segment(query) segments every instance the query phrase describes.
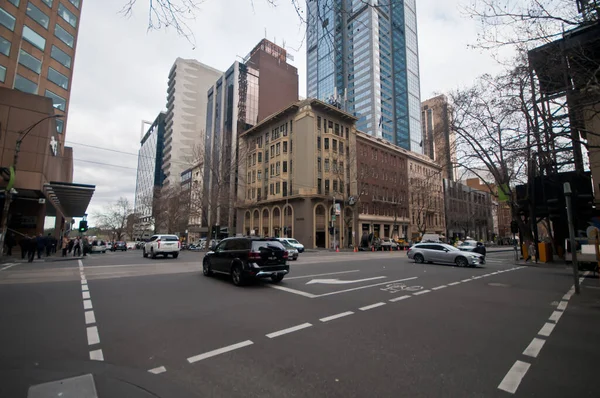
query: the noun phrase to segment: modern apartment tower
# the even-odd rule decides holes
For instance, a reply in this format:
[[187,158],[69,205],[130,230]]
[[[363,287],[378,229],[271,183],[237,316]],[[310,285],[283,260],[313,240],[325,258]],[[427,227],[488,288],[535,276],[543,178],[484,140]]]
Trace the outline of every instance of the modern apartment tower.
[[237,190],[237,166],[240,159],[245,159],[244,155],[238,153],[238,136],[265,118],[298,101],[298,69],[286,62],[290,58],[285,49],[263,38],[241,62],[237,61],[213,83],[207,94],[208,104],[206,119],[206,133],[204,167],[204,214],[209,218],[205,221],[207,227],[213,223],[230,228],[226,231],[233,231],[236,224],[234,206]]
[[416,10],[415,0],[308,0],[307,47],[307,95],[335,105],[358,118],[357,129],[375,137],[381,138],[410,151],[423,154],[421,124],[419,66],[418,54]]
[[0,2],[0,87],[6,87],[51,98],[56,112],[64,116],[56,120],[57,138],[60,144],[64,143],[65,131],[70,95],[82,0],[6,0]]
[[167,106],[162,168],[164,175],[163,185],[178,184],[182,172],[197,163],[198,154],[204,151],[202,147],[205,139],[205,133],[207,109],[207,91],[223,73],[196,60],[177,58],[169,73],[167,95]]

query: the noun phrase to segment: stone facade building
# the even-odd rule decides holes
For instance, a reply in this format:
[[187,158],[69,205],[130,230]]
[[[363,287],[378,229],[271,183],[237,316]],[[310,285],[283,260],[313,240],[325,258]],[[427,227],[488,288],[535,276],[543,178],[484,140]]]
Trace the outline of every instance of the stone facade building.
[[455,238],[464,239],[468,238],[487,241],[492,239],[493,235],[492,202],[492,195],[488,192],[482,191],[461,183],[444,179],[444,193],[446,212],[446,222],[448,234],[448,238]]

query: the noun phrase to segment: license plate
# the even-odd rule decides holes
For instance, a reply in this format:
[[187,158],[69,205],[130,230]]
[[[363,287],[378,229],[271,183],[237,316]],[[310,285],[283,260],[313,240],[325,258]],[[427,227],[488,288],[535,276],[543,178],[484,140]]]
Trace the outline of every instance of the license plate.
[[277,257],[273,256],[268,258],[270,259],[268,260],[277,260]]

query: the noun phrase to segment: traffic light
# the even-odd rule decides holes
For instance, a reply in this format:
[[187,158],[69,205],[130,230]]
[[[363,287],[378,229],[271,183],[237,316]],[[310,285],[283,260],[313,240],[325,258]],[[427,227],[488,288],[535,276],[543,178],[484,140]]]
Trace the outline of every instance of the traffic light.
[[79,232],[86,232],[88,230],[88,226],[87,221],[83,220],[79,222]]

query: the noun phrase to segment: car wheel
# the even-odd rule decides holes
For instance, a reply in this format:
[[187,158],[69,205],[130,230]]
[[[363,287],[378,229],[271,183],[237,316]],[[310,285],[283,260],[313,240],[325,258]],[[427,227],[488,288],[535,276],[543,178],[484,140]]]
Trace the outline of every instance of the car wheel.
[[143,248],[143,258],[147,258],[148,257],[148,253],[147,255],[145,248]]
[[151,252],[150,255],[152,259],[156,259],[157,257],[155,252],[154,252],[153,248],[151,248]]
[[461,256],[461,257],[456,258],[455,262],[457,266],[462,267],[466,267],[468,266],[468,262],[466,258]]
[[283,274],[277,275],[275,275],[271,276],[271,281],[274,283],[278,283],[282,281],[284,277],[284,275]]
[[213,275],[213,273],[210,266],[210,262],[207,260],[206,259],[203,263],[203,275],[208,277]]
[[173,253],[173,258],[176,259],[178,258],[178,254],[180,253]]
[[419,263],[420,264],[424,262],[424,257],[420,254],[416,254],[414,257],[414,259],[415,263]]
[[244,283],[244,281],[242,273],[242,267],[238,264],[237,264],[232,267],[231,272],[232,280],[234,285],[238,286],[242,286]]

